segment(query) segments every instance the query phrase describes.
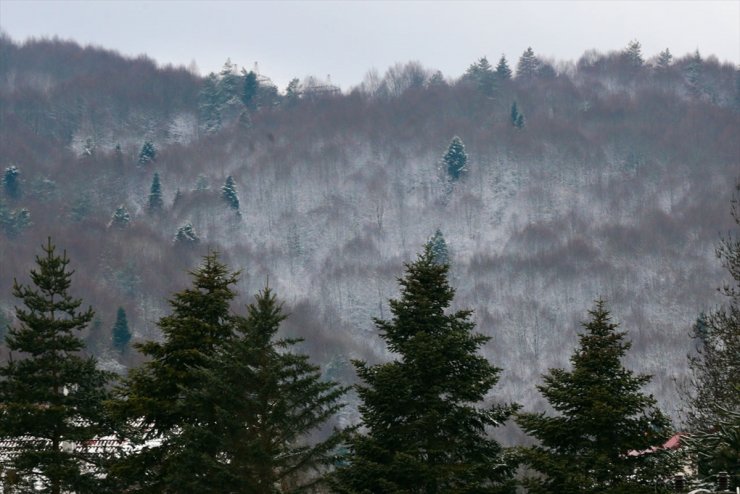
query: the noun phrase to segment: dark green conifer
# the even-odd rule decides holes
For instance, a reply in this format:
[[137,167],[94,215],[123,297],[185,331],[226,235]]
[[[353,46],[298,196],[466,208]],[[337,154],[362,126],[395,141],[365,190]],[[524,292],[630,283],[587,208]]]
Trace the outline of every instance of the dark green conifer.
[[129,224],[131,220],[130,214],[127,209],[124,205],[120,205],[114,212],[112,216],[111,220],[108,226],[120,229],[126,228]]
[[235,182],[232,176],[228,176],[225,183],[221,188],[222,193],[222,197],[226,202],[229,206],[229,207],[239,213],[239,207],[240,205],[235,183]]
[[155,172],[153,178],[148,199],[148,211],[151,213],[155,213],[161,211],[164,205],[162,195],[159,173]]
[[437,229],[426,245],[430,248],[433,255],[434,262],[438,264],[449,264],[449,254],[446,241],[440,229]]
[[517,423],[540,443],[522,451],[526,463],[544,476],[528,479],[527,487],[531,493],[571,493],[576,494],[661,492],[662,482],[678,471],[678,464],[673,460],[671,452],[663,450],[646,453],[652,448],[662,446],[671,435],[670,420],[657,408],[655,399],[640,390],[650,379],[650,375],[637,375],[623,367],[621,360],[631,345],[613,322],[603,300],[598,300],[590,313],[591,319],[583,325],[585,331],[579,335],[580,345],[571,358],[571,370],[551,369],[538,388],[558,415],[539,413],[518,414]]
[[140,152],[138,160],[138,165],[145,165],[156,160],[156,150],[152,142],[148,141],[145,141]]
[[5,169],[2,182],[4,190],[7,196],[12,199],[17,199],[20,195],[20,172],[16,166],[10,166]]
[[200,239],[191,223],[186,223],[177,230],[174,240],[175,244],[184,245],[191,245],[199,243]]
[[257,97],[259,89],[259,83],[257,75],[254,71],[249,71],[244,76],[244,80],[242,92],[242,101],[245,107],[250,110],[256,110],[257,106]]
[[506,81],[512,79],[512,72],[504,55],[502,55],[496,67],[495,73],[498,80],[502,81]]
[[323,441],[311,442],[310,435],[315,432],[343,406],[338,402],[346,390],[335,383],[322,381],[319,368],[310,363],[307,356],[295,353],[294,348],[301,340],[276,338],[280,325],[286,317],[271,290],[267,287],[248,308],[248,316],[236,318],[236,336],[207,358],[194,374],[196,385],[184,390],[183,400],[197,418],[183,426],[182,433],[175,440],[178,456],[167,480],[168,486],[176,492],[221,493],[225,492],[274,494],[300,491],[319,482],[327,468],[334,460],[335,449],[343,435],[336,432]]
[[235,295],[232,287],[237,281],[238,273],[232,273],[219,260],[216,253],[206,255],[200,267],[191,273],[193,280],[193,286],[175,294],[169,302],[173,313],[160,319],[158,323],[163,335],[163,342],[150,341],[133,345],[149,360],[141,366],[132,370],[116,391],[117,397],[111,404],[112,414],[124,424],[137,426],[126,432],[135,444],[157,439],[161,444],[132,452],[115,465],[111,473],[121,484],[120,491],[130,492],[183,492],[168,488],[167,478],[177,456],[177,448],[173,446],[179,430],[193,419],[194,413],[191,404],[183,398],[186,391],[197,385],[196,369],[206,363],[209,357],[233,335],[230,304]]
[[131,339],[131,334],[128,325],[126,314],[122,306],[117,309],[116,321],[112,329],[112,345],[119,353],[123,353],[126,349]]
[[19,447],[9,455],[9,466],[22,484],[31,485],[36,478],[42,486],[41,492],[59,494],[63,492],[100,493],[101,457],[83,446],[85,442],[105,433],[102,404],[106,396],[105,387],[110,375],[96,368],[96,359],[82,355],[84,344],[79,334],[93,319],[93,309],[79,310],[82,302],[69,294],[73,272],[68,269],[69,261],[65,253],[60,256],[55,253],[55,248],[50,239],[43,249],[44,254],[36,257],[37,268],[30,272],[32,285],[23,285],[14,280],[13,293],[25,306],[16,308],[17,326],[10,328],[5,341],[9,349],[18,353],[0,368],[0,401],[2,408],[0,415],[0,437],[17,441]]
[[396,359],[385,364],[371,365],[361,361],[354,362],[361,382],[357,389],[360,398],[363,432],[354,435],[349,442],[350,455],[336,473],[335,489],[342,493],[476,493],[513,492],[504,487],[513,472],[499,444],[489,436],[490,429],[504,423],[514,408],[509,406],[482,406],[481,403],[498,381],[500,370],[477,352],[490,338],[475,332],[470,310],[448,311],[455,293],[447,281],[448,265],[436,263],[431,249],[428,245],[415,262],[406,265],[406,275],[399,281],[402,289],[400,298],[390,301],[392,320],[375,320],[381,336]]
[[525,122],[524,114],[520,111],[516,102],[513,102],[512,105],[510,115],[512,125],[517,128],[520,129],[524,128]]
[[468,158],[462,141],[458,136],[454,136],[442,160],[450,179],[454,181],[458,179],[467,172],[467,164]]

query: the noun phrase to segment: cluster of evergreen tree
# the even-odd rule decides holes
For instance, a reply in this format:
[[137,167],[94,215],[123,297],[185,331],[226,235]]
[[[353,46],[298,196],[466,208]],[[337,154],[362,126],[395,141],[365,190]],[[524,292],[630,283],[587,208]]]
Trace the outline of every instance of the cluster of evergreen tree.
[[[667,479],[680,470],[683,457],[660,447],[673,433],[669,419],[642,389],[651,376],[634,374],[621,363],[631,344],[613,321],[604,301],[597,300],[581,333],[569,369],[550,369],[539,388],[555,414],[521,412],[516,404],[497,404],[492,393],[502,371],[479,353],[491,338],[475,331],[471,310],[451,310],[456,291],[448,283],[449,264],[446,244],[439,229],[399,280],[401,296],[390,301],[392,318],[374,321],[394,359],[374,366],[357,360],[360,427],[324,432],[322,441],[313,438],[342,407],[347,388],[323,379],[319,368],[295,348],[301,340],[277,337],[285,313],[269,286],[257,294],[244,317],[231,310],[239,273],[233,272],[212,252],[192,274],[192,285],[170,298],[171,313],[158,321],[163,340],[134,344],[148,360],[132,370],[110,390],[112,375],[99,370],[95,358],[85,356],[80,332],[93,320],[93,309],[80,310],[82,302],[70,296],[71,275],[66,254],[58,255],[50,239],[31,273],[31,285],[14,284],[14,295],[23,302],[5,339],[12,356],[0,369],[0,439],[16,441],[3,466],[3,479],[10,490],[50,492],[267,493],[311,491],[348,493],[512,493],[522,484],[530,493],[618,494],[668,491]],[[701,475],[715,474],[721,469],[738,478],[738,282],[740,270],[740,241],[732,236],[722,240],[717,252],[736,284],[723,287],[731,304],[712,313],[697,333],[703,340],[700,354],[689,361],[697,384],[690,402],[691,448],[698,457]],[[506,449],[491,437],[492,430],[512,418],[538,442],[532,447]],[[112,333],[116,348],[125,349],[131,336],[122,307]],[[128,448],[97,450],[84,445],[110,433],[128,442]],[[518,465],[526,465],[533,474],[514,478]],[[732,213],[740,224],[736,199]]]

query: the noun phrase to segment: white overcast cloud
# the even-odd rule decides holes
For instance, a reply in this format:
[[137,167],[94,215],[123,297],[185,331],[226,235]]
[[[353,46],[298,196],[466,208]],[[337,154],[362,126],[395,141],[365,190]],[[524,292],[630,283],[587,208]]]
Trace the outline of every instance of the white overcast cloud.
[[437,1],[270,1],[156,1],[112,0],[62,1],[0,0],[0,28],[18,42],[31,37],[56,36],[119,51],[126,55],[145,54],[162,64],[188,65],[194,60],[202,73],[220,69],[227,57],[239,65],[250,67],[258,60],[261,72],[273,78],[282,89],[292,77],[331,75],[332,81],[346,89],[359,83],[371,67],[382,72],[396,62],[417,60],[427,67],[441,70],[448,76],[457,77],[475,60],[485,54],[493,64],[503,52],[512,63],[530,45],[538,55],[559,60],[577,60],[588,48],[604,52],[623,48],[632,38],[640,41],[647,58],[668,47],[677,57],[698,49],[704,55],[716,55],[720,60],[740,64],[740,1],[536,1],[455,2]]

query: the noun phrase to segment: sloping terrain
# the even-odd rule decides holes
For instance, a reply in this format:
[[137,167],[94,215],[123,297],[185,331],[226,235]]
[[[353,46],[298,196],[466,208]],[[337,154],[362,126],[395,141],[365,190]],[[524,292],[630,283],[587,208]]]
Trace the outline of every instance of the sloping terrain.
[[[269,281],[292,312],[284,331],[306,337],[305,346],[333,377],[353,380],[349,358],[386,359],[371,319],[388,316],[387,300],[398,293],[396,277],[438,228],[449,246],[457,306],[474,309],[479,331],[494,337],[486,352],[504,370],[496,398],[535,407],[542,404],[534,386],[548,367],[567,365],[579,325],[595,298],[604,297],[633,342],[629,366],[656,375],[650,387],[668,412],[676,412],[675,380],[685,374],[689,328],[700,312],[719,302],[715,290],[724,277],[713,250],[719,234],[732,226],[728,202],[740,169],[738,71],[711,58],[685,57],[664,68],[628,65],[620,54],[587,54],[576,64],[547,65],[533,77],[502,81],[483,91],[472,75],[446,81],[413,64],[395,67],[374,87],[366,83],[346,94],[317,90],[304,81],[302,94],[276,94],[265,82],[252,109],[239,98],[243,77],[231,69],[205,80],[182,69],[159,68],[146,59],[129,60],[104,50],[57,41],[37,41],[22,45],[0,38],[0,168],[17,167],[20,187],[13,195],[5,188],[0,199],[7,223],[0,235],[0,311],[12,322],[12,279],[26,279],[37,249],[48,235],[69,253],[75,269],[74,290],[96,309],[99,318],[89,337],[91,347],[113,368],[136,364],[137,355],[117,356],[110,348],[110,332],[118,306],[124,307],[136,339],[157,338],[156,320],[167,311],[166,297],[188,284],[187,272],[207,250],[218,250],[231,267],[242,270],[240,306]],[[469,159],[465,175],[452,181],[440,161],[454,135],[463,139]],[[158,212],[147,208],[154,172],[159,174],[165,206]],[[221,197],[227,176],[233,176],[240,203],[238,215]],[[179,228],[190,223],[201,241],[190,245],[173,241]],[[120,205],[130,213],[130,223],[118,228],[110,219]],[[139,152],[147,140],[156,146],[156,159],[142,164]],[[512,125],[511,106],[515,102],[526,119],[522,129]],[[31,223],[7,226],[25,208]]]

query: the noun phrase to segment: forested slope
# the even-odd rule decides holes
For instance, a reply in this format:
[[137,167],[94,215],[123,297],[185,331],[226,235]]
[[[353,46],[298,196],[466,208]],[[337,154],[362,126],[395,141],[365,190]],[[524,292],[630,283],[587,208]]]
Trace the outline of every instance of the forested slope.
[[[245,76],[228,63],[223,72],[203,79],[183,69],[158,67],[146,58],[127,59],[108,51],[55,40],[20,43],[0,38],[0,169],[18,171],[0,197],[0,312],[12,320],[12,278],[26,279],[34,251],[50,235],[72,258],[76,292],[98,311],[88,343],[110,366],[120,369],[139,360],[131,351],[121,356],[111,348],[110,334],[119,306],[124,308],[136,340],[159,337],[155,322],[166,310],[166,297],[187,284],[187,273],[208,250],[219,250],[231,268],[242,269],[240,305],[268,281],[292,312],[285,331],[306,337],[306,347],[335,378],[354,379],[349,358],[385,359],[371,318],[388,316],[387,299],[397,295],[396,277],[438,228],[449,248],[457,304],[474,310],[479,330],[493,338],[485,352],[503,370],[500,399],[537,407],[536,383],[549,367],[564,365],[575,344],[579,320],[596,297],[604,297],[634,344],[627,363],[637,370],[655,374],[651,389],[668,412],[676,411],[675,379],[685,375],[689,328],[701,311],[713,307],[723,272],[713,254],[718,234],[732,226],[727,206],[740,170],[738,69],[697,53],[674,60],[637,60],[630,51],[602,54],[588,52],[576,63],[551,63],[523,57],[515,77],[507,78],[479,59],[464,76],[446,77],[413,63],[391,67],[383,78],[371,74],[355,89],[341,93],[309,77],[278,93],[263,76],[245,95]],[[462,138],[468,158],[465,173],[453,180],[440,160],[454,136]],[[190,223],[199,241],[175,240],[179,229]],[[231,175],[239,206],[221,189]],[[156,149],[153,158],[140,152],[147,141]],[[160,179],[160,192],[151,190],[155,172]],[[512,118],[513,102],[523,119]]]

